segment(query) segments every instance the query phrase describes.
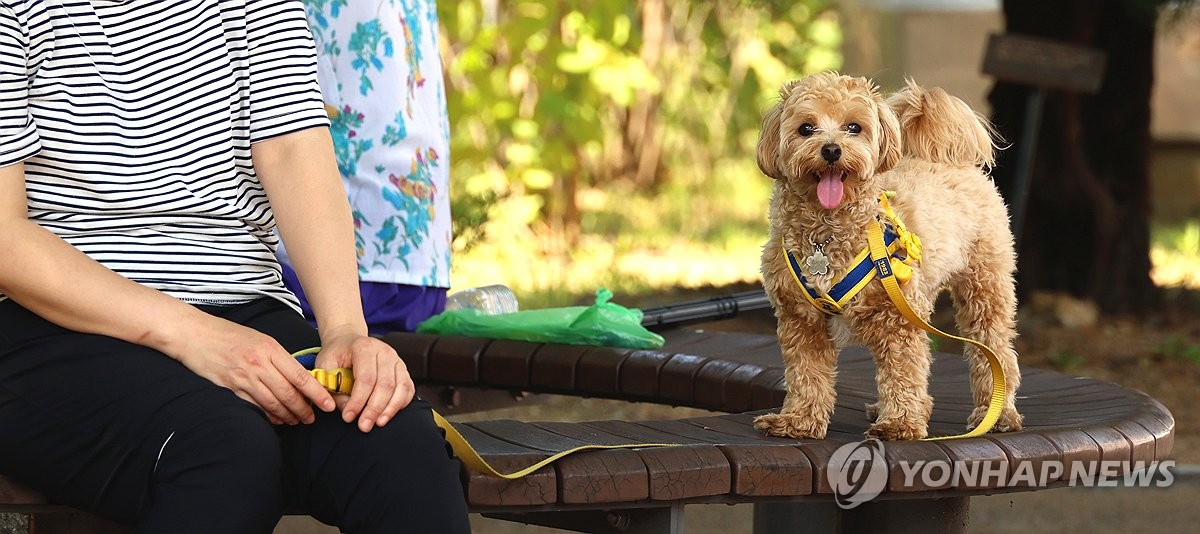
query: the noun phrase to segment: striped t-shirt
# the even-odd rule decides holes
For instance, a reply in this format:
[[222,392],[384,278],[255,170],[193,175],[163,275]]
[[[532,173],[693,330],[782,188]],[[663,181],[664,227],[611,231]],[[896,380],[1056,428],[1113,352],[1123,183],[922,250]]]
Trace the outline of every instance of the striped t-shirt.
[[251,143],[303,129],[328,125],[316,79],[314,47],[299,0],[0,0],[0,167],[24,161],[29,218],[123,276],[191,303],[234,304],[267,295],[295,305],[295,298],[283,287],[274,251],[277,245],[272,211],[251,163]]

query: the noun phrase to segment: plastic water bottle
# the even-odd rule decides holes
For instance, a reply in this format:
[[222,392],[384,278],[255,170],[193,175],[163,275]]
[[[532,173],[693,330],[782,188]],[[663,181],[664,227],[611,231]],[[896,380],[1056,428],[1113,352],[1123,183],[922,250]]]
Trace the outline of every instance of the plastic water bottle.
[[516,296],[507,286],[496,284],[462,290],[451,294],[447,298],[445,310],[449,311],[463,309],[475,309],[484,314],[493,315],[517,312],[519,308]]

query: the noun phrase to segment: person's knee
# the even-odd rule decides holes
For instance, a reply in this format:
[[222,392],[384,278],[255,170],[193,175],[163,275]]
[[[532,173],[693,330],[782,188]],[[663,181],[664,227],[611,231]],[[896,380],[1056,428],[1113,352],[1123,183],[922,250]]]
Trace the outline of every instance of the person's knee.
[[[374,429],[357,441],[359,464],[356,469],[347,469],[343,474],[357,473],[357,480],[348,481],[358,495],[374,495],[373,502],[352,503],[347,510],[349,526],[362,526],[356,522],[368,517],[379,519],[386,524],[386,517],[394,516],[410,525],[420,525],[446,532],[466,531],[467,511],[460,478],[460,463],[452,456],[440,430],[433,425],[427,404],[417,401],[414,405],[402,411],[384,427]],[[364,531],[375,531],[369,527]]]
[[161,446],[154,473],[156,499],[159,503],[172,502],[178,505],[189,498],[216,508],[228,507],[259,510],[268,517],[281,512],[283,499],[282,476],[282,454],[278,438],[272,426],[256,408],[244,402],[210,403],[193,411],[189,420],[180,421],[178,427]]
[[[450,480],[459,488],[458,479],[461,464],[454,457],[441,429],[433,423],[428,405],[418,399],[414,404],[397,414],[387,426],[373,430],[372,433],[378,432],[369,443],[370,448],[378,451],[380,461],[385,470],[411,473],[414,468],[426,472],[431,477]],[[403,454],[395,454],[399,450]]]
[[161,444],[155,466],[150,497],[138,526],[140,532],[178,532],[183,534],[217,532],[269,532],[279,520],[283,512],[282,457],[279,442],[270,424],[256,408],[225,393],[225,399],[220,395],[189,399],[190,409],[181,411],[175,421],[174,432]]

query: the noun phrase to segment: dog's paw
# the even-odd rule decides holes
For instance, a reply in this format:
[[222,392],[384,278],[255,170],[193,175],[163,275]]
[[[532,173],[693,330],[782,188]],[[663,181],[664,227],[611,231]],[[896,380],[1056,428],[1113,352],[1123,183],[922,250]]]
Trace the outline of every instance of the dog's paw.
[[879,406],[880,402],[876,401],[878,402],[872,403],[865,403],[865,412],[867,417],[869,421],[873,422],[877,420],[879,415]]
[[876,422],[868,428],[866,435],[884,441],[892,441],[915,440],[924,439],[927,435],[927,430],[926,425],[917,423],[909,422],[898,419],[887,419]]
[[[1015,407],[1010,406],[1003,408],[996,423],[989,432],[1014,432],[1022,429],[1023,416],[1016,411]],[[988,406],[977,406],[968,418],[967,429],[972,430],[981,423],[987,412]]]
[[772,436],[802,439],[810,438],[815,439],[823,439],[827,431],[827,423],[821,422],[814,418],[787,414],[765,414],[755,418],[753,427],[766,434]]

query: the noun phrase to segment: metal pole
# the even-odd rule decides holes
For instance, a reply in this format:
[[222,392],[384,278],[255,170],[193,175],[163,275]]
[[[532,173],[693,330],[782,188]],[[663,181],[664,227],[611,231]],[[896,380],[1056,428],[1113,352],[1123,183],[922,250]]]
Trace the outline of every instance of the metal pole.
[[1013,204],[1011,225],[1017,248],[1019,251],[1028,200],[1033,164],[1036,153],[1044,104],[1044,90],[1039,87],[1035,87],[1028,96],[1020,142],[1018,146],[1018,159],[1016,165],[1012,200]]
[[681,303],[654,308],[644,309],[641,324],[650,330],[671,328],[690,323],[706,321],[713,321],[735,317],[740,312],[769,308],[772,304],[763,290],[756,290],[731,295]]

